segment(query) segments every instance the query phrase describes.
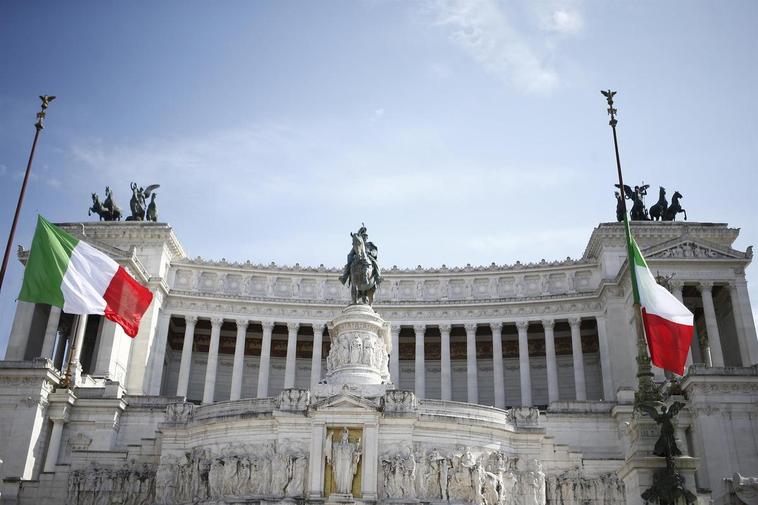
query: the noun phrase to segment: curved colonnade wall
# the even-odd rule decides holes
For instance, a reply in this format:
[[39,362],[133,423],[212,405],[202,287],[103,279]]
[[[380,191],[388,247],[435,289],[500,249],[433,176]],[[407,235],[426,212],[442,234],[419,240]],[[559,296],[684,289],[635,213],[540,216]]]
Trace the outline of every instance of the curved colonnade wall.
[[[207,482],[205,490],[175,489],[160,503],[180,503],[203,492],[207,500],[236,496],[323,498],[324,468],[306,464],[329,431],[344,425],[362,436],[366,445],[359,475],[366,479],[363,498],[508,503],[507,494],[524,502],[567,501],[586,499],[560,494],[584,478],[596,494],[610,493],[607,502],[636,500],[636,490],[623,490],[620,473],[629,449],[624,426],[631,413],[631,389],[635,384],[634,346],[623,230],[616,222],[598,225],[580,259],[505,266],[418,269],[387,268],[373,308],[391,327],[390,376],[399,393],[366,399],[346,391],[332,399],[309,396],[323,378],[331,345],[329,324],[348,303],[348,291],[337,282],[338,269],[269,266],[189,259],[170,226],[158,223],[79,223],[62,226],[111,255],[154,292],[155,298],[134,341],[109,321],[90,316],[81,327],[83,342],[74,398],[54,388],[77,327],[77,318],[48,307],[19,303],[0,379],[9,387],[27,387],[31,401],[13,400],[28,409],[35,426],[13,443],[21,457],[0,468],[0,475],[44,480],[92,495],[101,481],[122,491],[133,480],[154,482],[141,491],[156,500],[156,483]],[[746,448],[732,442],[730,454],[703,433],[708,425],[697,412],[712,416],[720,389],[737,391],[730,400],[742,406],[755,381],[758,347],[744,273],[753,253],[731,248],[739,232],[721,223],[636,223],[633,230],[654,272],[670,278],[670,290],[694,311],[697,333],[688,363],[696,364],[683,383],[700,403],[682,415],[678,435],[686,451],[704,459],[696,474],[699,488],[713,488],[728,471],[746,468],[758,476],[758,459]],[[241,475],[256,465],[271,469],[274,464],[285,465],[289,481],[255,490]],[[744,420],[733,432],[757,432],[755,407],[739,407]],[[28,431],[28,421],[16,416],[0,430],[0,438],[11,439],[13,430]],[[56,503],[41,487],[27,486],[27,498]],[[409,465],[418,480],[436,475],[441,487],[436,491],[425,482],[410,482]],[[148,465],[117,474],[110,468],[131,460]],[[95,451],[103,474],[85,471]],[[222,467],[243,473],[230,477],[212,482]],[[476,468],[482,485],[460,481]],[[85,504],[90,495],[76,495],[68,501]],[[511,493],[497,493],[487,479],[499,490],[512,483]],[[169,473],[168,467],[184,468],[185,474]]]

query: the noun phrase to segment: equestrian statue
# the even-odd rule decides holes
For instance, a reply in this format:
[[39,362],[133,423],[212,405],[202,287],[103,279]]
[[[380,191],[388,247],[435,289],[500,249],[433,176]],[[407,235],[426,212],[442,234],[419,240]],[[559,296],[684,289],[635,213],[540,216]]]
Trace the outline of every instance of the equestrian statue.
[[341,284],[350,286],[351,292],[352,304],[372,305],[375,292],[382,280],[378,259],[378,248],[374,243],[369,241],[366,227],[362,224],[357,233],[350,233],[352,240],[352,247],[347,257],[347,263],[340,278]]
[[107,185],[105,189],[106,198],[103,203],[101,203],[97,194],[92,192],[92,198],[93,204],[88,213],[89,216],[94,212],[98,215],[101,221],[121,221],[121,210],[115,202],[112,195],[112,190]]
[[[617,203],[616,208],[616,217],[619,222],[624,221],[624,210],[623,199],[628,199],[632,201],[632,206],[629,217],[631,221],[650,221],[648,220],[674,221],[678,213],[683,213],[685,222],[687,218],[686,210],[682,208],[679,200],[683,197],[681,193],[676,190],[672,196],[672,200],[670,206],[666,198],[666,190],[663,186],[659,187],[659,200],[648,210],[645,208],[644,199],[650,186],[644,184],[641,186],[635,186],[633,190],[630,186],[624,185],[623,190],[614,192]],[[615,187],[621,189],[619,185],[615,183]]]

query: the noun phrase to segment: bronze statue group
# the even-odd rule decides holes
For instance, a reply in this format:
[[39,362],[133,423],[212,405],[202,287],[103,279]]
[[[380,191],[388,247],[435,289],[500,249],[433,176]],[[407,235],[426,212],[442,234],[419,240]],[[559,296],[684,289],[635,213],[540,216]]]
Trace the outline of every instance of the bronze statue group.
[[[685,222],[687,218],[686,210],[682,208],[679,200],[684,197],[676,190],[672,196],[672,200],[670,206],[666,197],[666,192],[665,188],[661,186],[659,190],[659,200],[649,210],[645,207],[644,198],[647,194],[647,189],[651,186],[643,184],[632,189],[629,185],[624,185],[623,192],[619,191],[614,192],[617,201],[616,214],[617,221],[624,221],[624,198],[628,199],[632,201],[632,207],[630,211],[630,219],[633,221],[647,221],[651,220],[674,221],[678,213],[683,213]],[[618,183],[614,187],[621,189]]]
[[[155,190],[160,186],[157,184],[150,185],[145,188],[139,186],[133,182],[129,185],[132,191],[132,196],[130,200],[130,207],[131,215],[125,218],[126,221],[148,221],[157,222],[158,217],[155,199],[156,195]],[[120,221],[122,217],[122,213],[119,207],[115,202],[111,188],[106,185],[105,192],[106,198],[102,203],[96,193],[92,193],[92,206],[89,210],[88,214],[97,213],[101,221]],[[149,204],[146,204],[146,198],[150,198]]]

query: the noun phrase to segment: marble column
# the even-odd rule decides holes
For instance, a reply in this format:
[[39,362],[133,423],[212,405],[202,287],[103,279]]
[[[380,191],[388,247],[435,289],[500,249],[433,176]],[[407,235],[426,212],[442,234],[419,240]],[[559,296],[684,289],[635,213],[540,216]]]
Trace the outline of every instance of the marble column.
[[188,391],[191,365],[194,339],[194,332],[198,318],[193,315],[185,316],[185,328],[182,352],[181,356],[180,367],[176,395],[182,397],[186,398]]
[[742,312],[743,308],[740,304],[739,296],[736,285],[734,283],[730,283],[728,287],[729,288],[730,298],[737,337],[740,353],[741,362],[742,366],[751,366],[750,349],[744,325],[744,318]]
[[223,322],[223,318],[219,317],[211,317],[211,335],[206,368],[204,390],[202,402],[204,404],[213,403],[216,381],[216,375],[218,363],[218,358],[220,335],[221,326]]
[[426,326],[424,325],[414,325],[415,341],[415,368],[414,372],[415,392],[417,398],[422,399],[426,397],[425,390],[425,366],[424,341]]
[[270,368],[270,359],[272,334],[274,323],[270,321],[261,321],[263,332],[261,353],[259,363],[259,372],[257,388],[257,398],[268,397],[268,387]]
[[736,303],[740,308],[739,312],[742,320],[741,329],[741,339],[746,345],[749,354],[743,358],[743,366],[750,366],[758,364],[758,337],[756,334],[756,327],[750,301],[750,295],[748,291],[744,273],[741,269],[735,269],[735,273],[739,276],[734,280],[735,296],[731,299],[736,301]]
[[573,317],[568,320],[571,329],[572,351],[575,389],[576,400],[586,400],[586,385],[584,369],[584,363],[581,338],[581,318],[577,317]]
[[296,372],[296,361],[297,357],[296,353],[297,345],[297,335],[299,328],[299,323],[295,322],[287,322],[288,334],[288,338],[285,369],[284,388],[285,389],[293,388],[295,384]]
[[439,324],[439,328],[441,336],[441,400],[452,400],[451,381],[451,369],[450,346],[450,337],[451,325],[447,324]]
[[[683,292],[684,282],[680,280],[669,280],[669,287],[670,291],[674,296],[677,300],[684,304],[683,296]],[[696,342],[695,332],[693,330],[693,335],[688,351],[687,358],[685,366],[685,374],[687,369],[693,362],[692,352],[692,348],[693,342]]]
[[724,367],[723,353],[716,315],[712,295],[713,282],[709,281],[705,281],[698,284],[698,288],[701,294],[704,312],[707,333],[712,363],[713,367]]
[[56,337],[62,309],[56,306],[51,306],[48,320],[45,332],[41,353],[41,357],[53,360],[53,356]]
[[400,376],[399,357],[400,351],[399,340],[400,326],[392,325],[391,328],[391,334],[392,352],[390,356],[390,369],[391,381],[397,386],[400,382]]
[[559,394],[557,369],[557,363],[554,338],[554,329],[555,321],[552,319],[546,319],[541,321],[544,331],[545,338],[546,360],[547,379],[548,391],[548,404],[559,400]]
[[607,333],[606,316],[596,316],[601,367],[601,372],[603,384],[603,399],[606,401],[615,401],[615,392],[609,345]]
[[519,367],[520,373],[521,403],[522,406],[532,406],[531,382],[529,356],[527,329],[528,331],[529,321],[517,321],[516,324],[518,332],[519,350]]
[[322,348],[323,346],[322,341],[324,324],[320,322],[313,322],[312,325],[314,335],[313,339],[311,373],[311,388],[314,388],[320,381],[322,369]]
[[15,314],[6,350],[5,359],[9,361],[16,360],[24,360],[36,304],[19,300],[17,302]]
[[55,418],[57,419],[52,419],[53,425],[50,436],[43,472],[55,472],[61,443],[62,432],[65,422],[64,418]]
[[493,370],[495,406],[501,408],[505,408],[505,394],[504,373],[502,343],[502,322],[490,323],[492,335],[493,355]]
[[467,363],[467,401],[474,404],[478,403],[478,382],[477,367],[476,344],[476,335],[477,323],[466,323],[464,326],[466,331],[467,343],[466,349]]
[[230,396],[230,400],[240,400],[241,394],[244,366],[244,360],[246,337],[247,329],[250,322],[246,319],[236,319],[237,328],[231,387]]
[[72,375],[72,381],[73,385],[79,385],[81,380],[82,367],[81,362],[81,355],[88,318],[88,315],[78,315],[77,318],[76,328],[74,338],[71,349],[71,357],[69,361]]

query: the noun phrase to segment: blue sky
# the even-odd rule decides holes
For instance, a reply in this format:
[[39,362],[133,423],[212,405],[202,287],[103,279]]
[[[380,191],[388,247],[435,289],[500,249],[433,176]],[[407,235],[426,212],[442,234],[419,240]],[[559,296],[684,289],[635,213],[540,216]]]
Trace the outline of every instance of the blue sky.
[[[742,229],[738,249],[758,242],[754,200],[758,146],[753,120],[758,114],[755,22],[758,2],[650,1],[499,1],[495,0],[198,2],[158,1],[3,2],[0,9],[0,233],[5,242],[32,137],[39,93],[57,94],[41,139],[15,243],[29,245],[37,212],[56,222],[86,220],[91,194],[111,185],[122,208],[128,208],[129,182],[162,184],[158,194],[160,218],[172,224],[191,256],[337,267],[345,258],[347,234],[364,220],[386,266],[453,265],[524,262],[580,256],[594,225],[614,219],[612,140],[600,88],[618,89],[621,155],[627,181],[680,190],[691,221],[727,222]],[[0,350],[5,347],[23,271],[14,258],[0,297]],[[754,308],[758,299],[758,275],[755,266],[748,270]]]

